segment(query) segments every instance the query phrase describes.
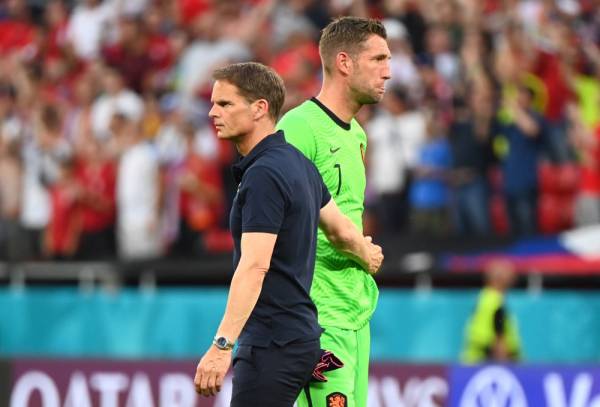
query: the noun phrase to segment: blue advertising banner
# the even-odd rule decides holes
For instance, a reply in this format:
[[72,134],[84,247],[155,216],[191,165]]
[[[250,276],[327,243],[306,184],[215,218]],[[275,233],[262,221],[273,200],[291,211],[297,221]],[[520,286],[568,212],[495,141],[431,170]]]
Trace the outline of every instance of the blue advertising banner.
[[600,367],[566,366],[523,366],[487,365],[475,367],[454,366],[450,370],[450,385],[449,406],[454,407],[600,407]]

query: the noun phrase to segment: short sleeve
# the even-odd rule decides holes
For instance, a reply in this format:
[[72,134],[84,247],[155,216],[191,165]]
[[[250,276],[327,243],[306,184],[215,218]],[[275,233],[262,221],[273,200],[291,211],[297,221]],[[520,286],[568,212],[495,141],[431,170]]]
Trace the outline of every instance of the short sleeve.
[[283,223],[286,205],[288,201],[281,183],[277,179],[274,173],[266,168],[262,167],[254,167],[248,169],[243,178],[240,187],[238,195],[241,199],[242,227],[242,232],[260,232],[278,234]]
[[325,207],[330,201],[332,198],[329,191],[327,187],[323,181],[322,178],[318,177],[320,178],[322,193],[322,197],[321,208]]
[[283,130],[286,141],[302,152],[309,160],[314,161],[316,156],[316,144],[314,135],[311,127],[306,119],[297,114],[294,114],[293,110],[284,115],[277,125],[277,130]]

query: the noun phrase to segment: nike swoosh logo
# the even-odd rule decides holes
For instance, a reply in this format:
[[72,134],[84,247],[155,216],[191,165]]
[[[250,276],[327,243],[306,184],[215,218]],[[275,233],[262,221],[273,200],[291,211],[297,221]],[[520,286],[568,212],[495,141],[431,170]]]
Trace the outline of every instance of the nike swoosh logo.
[[338,151],[338,149],[339,151],[341,147],[337,147],[337,148],[330,147],[330,153],[332,153],[332,154]]

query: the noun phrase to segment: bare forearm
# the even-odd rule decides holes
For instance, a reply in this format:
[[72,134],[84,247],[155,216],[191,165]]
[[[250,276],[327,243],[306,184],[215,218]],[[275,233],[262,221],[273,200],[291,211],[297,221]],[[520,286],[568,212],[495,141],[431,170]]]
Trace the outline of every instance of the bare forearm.
[[235,343],[253,310],[256,304],[260,294],[266,271],[259,268],[240,264],[234,274],[230,287],[226,309],[221,323],[217,332],[217,336],[223,336]]
[[345,218],[345,220],[338,231],[327,236],[333,246],[347,257],[354,261],[366,270],[368,270],[369,254],[367,243],[363,236],[349,219]]

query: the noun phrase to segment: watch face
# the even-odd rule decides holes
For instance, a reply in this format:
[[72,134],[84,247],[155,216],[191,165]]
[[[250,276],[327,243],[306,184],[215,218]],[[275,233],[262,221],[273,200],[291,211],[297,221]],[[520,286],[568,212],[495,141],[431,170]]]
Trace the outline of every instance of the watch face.
[[226,337],[218,337],[213,340],[213,342],[217,348],[224,350],[229,350],[233,348],[233,344],[231,342],[230,343]]

